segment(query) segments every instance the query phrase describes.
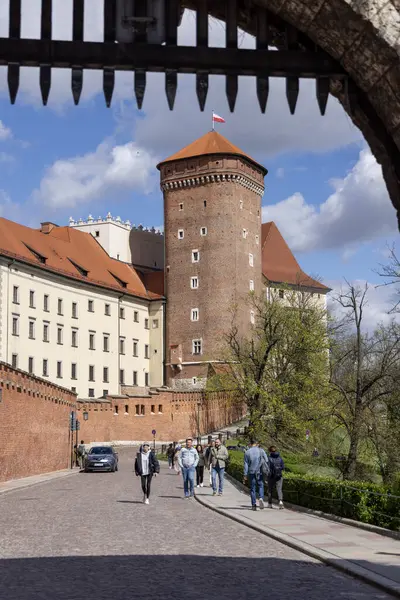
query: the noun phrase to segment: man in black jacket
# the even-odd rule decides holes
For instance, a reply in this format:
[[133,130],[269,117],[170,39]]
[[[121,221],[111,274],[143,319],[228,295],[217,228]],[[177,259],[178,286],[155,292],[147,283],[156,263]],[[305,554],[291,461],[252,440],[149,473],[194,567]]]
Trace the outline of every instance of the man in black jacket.
[[160,467],[159,462],[154,452],[150,451],[150,443],[143,443],[137,454],[135,462],[135,471],[136,475],[141,477],[141,483],[144,496],[143,497],[143,501],[145,504],[149,504],[149,500],[152,477],[160,472]]

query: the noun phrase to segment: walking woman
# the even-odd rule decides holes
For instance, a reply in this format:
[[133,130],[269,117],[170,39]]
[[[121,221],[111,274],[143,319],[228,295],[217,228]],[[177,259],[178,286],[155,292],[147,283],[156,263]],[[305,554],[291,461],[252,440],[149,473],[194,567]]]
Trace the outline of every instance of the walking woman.
[[199,457],[199,461],[196,467],[196,488],[203,487],[205,460],[203,446],[199,443],[196,447],[197,452]]
[[149,504],[149,499],[151,487],[151,482],[153,477],[160,472],[160,467],[159,462],[154,452],[150,451],[150,443],[143,443],[137,454],[135,462],[135,470],[136,476],[141,476],[141,483],[144,496],[143,497],[143,501],[145,504]]

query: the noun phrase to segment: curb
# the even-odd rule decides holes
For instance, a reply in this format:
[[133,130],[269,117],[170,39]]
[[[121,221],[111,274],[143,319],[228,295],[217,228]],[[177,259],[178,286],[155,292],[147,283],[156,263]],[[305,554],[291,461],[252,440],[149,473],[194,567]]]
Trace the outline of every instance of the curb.
[[[372,524],[366,523],[320,511],[315,510],[288,502],[285,500],[284,505],[291,510],[322,518],[330,521],[347,525],[397,540],[400,540],[400,531],[389,530]],[[242,493],[249,494],[249,488],[248,488],[229,474],[225,472],[225,478],[237,489]]]
[[196,500],[203,506],[221,515],[256,531],[271,538],[324,563],[338,570],[363,581],[368,584],[372,585],[396,597],[400,598],[400,584],[377,574],[356,564],[345,559],[341,559],[330,553],[319,549],[307,543],[299,541],[287,534],[281,533],[266,526],[259,526],[247,520],[245,517],[229,514],[222,508],[216,507],[206,500],[204,496],[195,494]]
[[[0,497],[6,494],[38,485],[48,483],[55,480],[75,475],[80,473],[80,469],[76,468],[76,469],[51,472],[46,474],[33,476],[4,482],[0,483]],[[4,486],[8,485],[8,487],[1,487]]]

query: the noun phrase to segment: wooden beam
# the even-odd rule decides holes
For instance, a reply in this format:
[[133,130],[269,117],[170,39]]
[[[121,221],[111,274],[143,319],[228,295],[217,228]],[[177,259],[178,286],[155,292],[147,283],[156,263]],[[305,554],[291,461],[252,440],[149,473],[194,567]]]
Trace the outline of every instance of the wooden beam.
[[199,69],[207,71],[212,74],[235,74],[249,76],[264,76],[285,77],[289,75],[305,78],[313,78],[317,76],[346,77],[345,71],[334,59],[323,53],[285,50],[281,51],[215,48],[202,48],[178,46],[162,46],[147,44],[123,44],[96,42],[49,41],[45,40],[0,38],[0,65],[16,64],[22,66],[38,66],[45,63],[57,68],[71,68],[75,65],[81,65],[86,69],[97,69],[112,68],[123,71],[131,71],[136,68],[154,72],[164,72],[171,69],[183,73],[196,73]]

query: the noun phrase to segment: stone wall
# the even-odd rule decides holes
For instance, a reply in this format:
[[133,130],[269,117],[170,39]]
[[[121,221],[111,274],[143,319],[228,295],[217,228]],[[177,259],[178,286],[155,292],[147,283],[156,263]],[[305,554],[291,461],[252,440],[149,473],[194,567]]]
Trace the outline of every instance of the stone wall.
[[33,377],[22,371],[13,369],[5,363],[0,363],[0,482],[12,479],[69,468],[71,442],[69,428],[69,414],[75,407],[76,395],[65,389],[41,379]]
[[[156,439],[161,442],[166,442],[184,439],[187,435],[196,436],[198,431],[198,415],[200,419],[200,430],[202,434],[219,429],[240,419],[244,414],[244,407],[235,403],[227,393],[178,392],[170,391],[163,391],[150,397],[122,398],[116,398],[103,402],[97,402],[79,403],[78,412],[78,418],[81,423],[80,437],[87,444],[94,442],[138,442],[152,439],[152,431],[156,430]],[[83,417],[83,412],[87,412],[87,421]]]

